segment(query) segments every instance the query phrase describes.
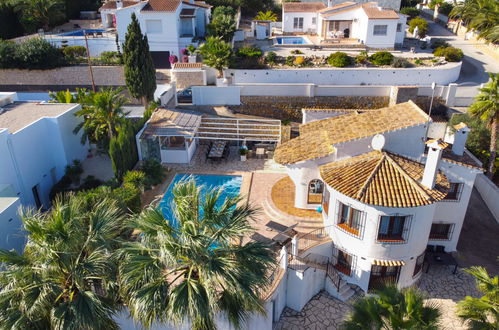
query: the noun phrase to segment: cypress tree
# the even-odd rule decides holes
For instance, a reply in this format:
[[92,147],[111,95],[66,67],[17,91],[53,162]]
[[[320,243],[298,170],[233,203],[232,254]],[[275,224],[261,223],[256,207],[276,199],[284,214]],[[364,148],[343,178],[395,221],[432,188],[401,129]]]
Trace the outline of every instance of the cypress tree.
[[132,20],[128,27],[123,46],[124,73],[127,87],[131,95],[136,98],[141,100],[146,107],[149,101],[153,100],[154,92],[156,88],[156,83],[155,70],[149,48],[147,36],[142,35],[141,29],[138,21],[134,13],[130,16]]

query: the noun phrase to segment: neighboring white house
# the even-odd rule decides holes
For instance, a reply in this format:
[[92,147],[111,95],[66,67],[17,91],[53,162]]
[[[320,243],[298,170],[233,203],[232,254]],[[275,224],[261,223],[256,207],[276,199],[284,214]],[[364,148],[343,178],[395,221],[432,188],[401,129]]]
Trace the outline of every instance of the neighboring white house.
[[17,235],[20,223],[17,213],[19,206],[47,209],[50,205],[49,194],[52,187],[64,174],[66,165],[70,164],[74,159],[85,160],[89,146],[80,144],[81,134],[73,134],[73,130],[82,119],[73,115],[82,107],[78,104],[66,104],[27,102],[16,102],[16,93],[0,93],[0,223],[2,230],[0,236],[0,248],[14,248],[20,250],[24,241],[22,235]]
[[[332,241],[328,255],[345,281],[358,286],[365,291],[388,279],[395,281],[401,287],[411,286],[420,276],[426,245],[442,245],[448,253],[455,251],[476,175],[481,172],[481,165],[464,147],[469,129],[465,124],[456,125],[456,134],[446,138],[447,142],[439,140],[428,140],[425,145],[426,128],[432,121],[417,105],[410,101],[390,107],[359,113],[355,111],[339,114],[329,111],[331,118],[321,119],[305,123],[300,127],[300,136],[280,145],[276,150],[274,158],[277,163],[283,164],[295,186],[295,207],[306,209],[321,209],[324,225]],[[322,202],[314,198],[322,193]]]
[[317,35],[321,42],[328,43],[347,38],[373,48],[392,48],[396,45],[402,44],[404,39],[407,16],[396,12],[391,9],[380,8],[377,3],[373,2],[366,3],[346,2],[336,5],[329,3],[327,7],[321,2],[285,2],[282,7],[282,15],[283,19],[282,30],[284,34],[304,34]]
[[169,55],[181,56],[181,50],[191,44],[197,45],[197,39],[206,36],[206,26],[209,22],[211,13],[211,6],[202,1],[162,0],[132,1],[118,1],[106,1],[100,9],[103,27],[116,27],[120,44],[124,42],[127,28],[131,20],[131,16],[134,12],[140,24],[142,32],[147,35],[151,54],[157,68],[170,68],[169,59]]
[[[398,11],[400,10],[401,4],[401,0],[377,0],[378,5],[383,8],[394,9],[392,10]],[[343,3],[348,1],[352,1],[358,3],[366,3],[371,2],[368,0],[330,0],[333,6],[334,5],[335,5]],[[453,0],[448,0],[451,1]]]

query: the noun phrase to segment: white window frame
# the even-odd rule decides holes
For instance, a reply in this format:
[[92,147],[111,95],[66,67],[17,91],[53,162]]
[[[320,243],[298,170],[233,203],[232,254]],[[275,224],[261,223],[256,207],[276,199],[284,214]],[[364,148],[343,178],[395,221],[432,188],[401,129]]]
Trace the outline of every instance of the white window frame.
[[302,30],[303,28],[304,18],[302,17],[294,17],[293,24],[293,29],[295,29]]
[[316,17],[312,17],[312,23],[310,24],[315,25],[317,24],[317,18]]
[[[387,36],[388,29],[388,25],[384,24],[382,25],[374,25],[373,28],[373,36]],[[383,31],[377,31],[377,29],[383,28],[384,26],[384,34]]]
[[397,32],[401,32],[402,30],[402,23],[397,23],[396,33]]
[[[159,34],[163,33],[163,29],[162,20],[160,19],[153,19],[149,20],[145,20],[146,29],[146,33],[149,34]],[[159,26],[159,30],[158,28]]]

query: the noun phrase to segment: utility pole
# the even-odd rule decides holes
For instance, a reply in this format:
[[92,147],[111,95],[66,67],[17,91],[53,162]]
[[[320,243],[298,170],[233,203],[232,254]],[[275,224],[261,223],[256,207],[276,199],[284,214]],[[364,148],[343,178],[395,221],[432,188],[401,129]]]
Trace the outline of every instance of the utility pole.
[[94,79],[92,67],[90,56],[90,53],[88,45],[87,35],[85,30],[83,30],[83,32],[85,40],[87,55],[88,64],[89,68],[93,92],[96,92],[95,84]]

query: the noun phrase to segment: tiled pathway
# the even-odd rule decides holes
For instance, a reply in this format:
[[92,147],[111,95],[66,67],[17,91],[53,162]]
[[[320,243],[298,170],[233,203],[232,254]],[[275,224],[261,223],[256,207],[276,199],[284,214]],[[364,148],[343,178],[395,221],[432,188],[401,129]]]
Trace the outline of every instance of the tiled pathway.
[[[475,283],[473,277],[459,269],[457,273],[454,275],[451,268],[441,267],[436,267],[430,270],[428,274],[424,274],[418,284],[419,288],[426,293],[430,301],[435,301],[440,307],[443,313],[441,321],[441,329],[455,330],[468,329],[455,314],[455,309],[456,303],[467,295],[480,296],[475,287]],[[296,312],[288,308],[285,309],[275,329],[279,330],[326,329],[339,329],[342,322],[346,317],[351,308],[349,304],[340,301],[332,297],[327,292],[322,291],[310,300],[301,312]]]

